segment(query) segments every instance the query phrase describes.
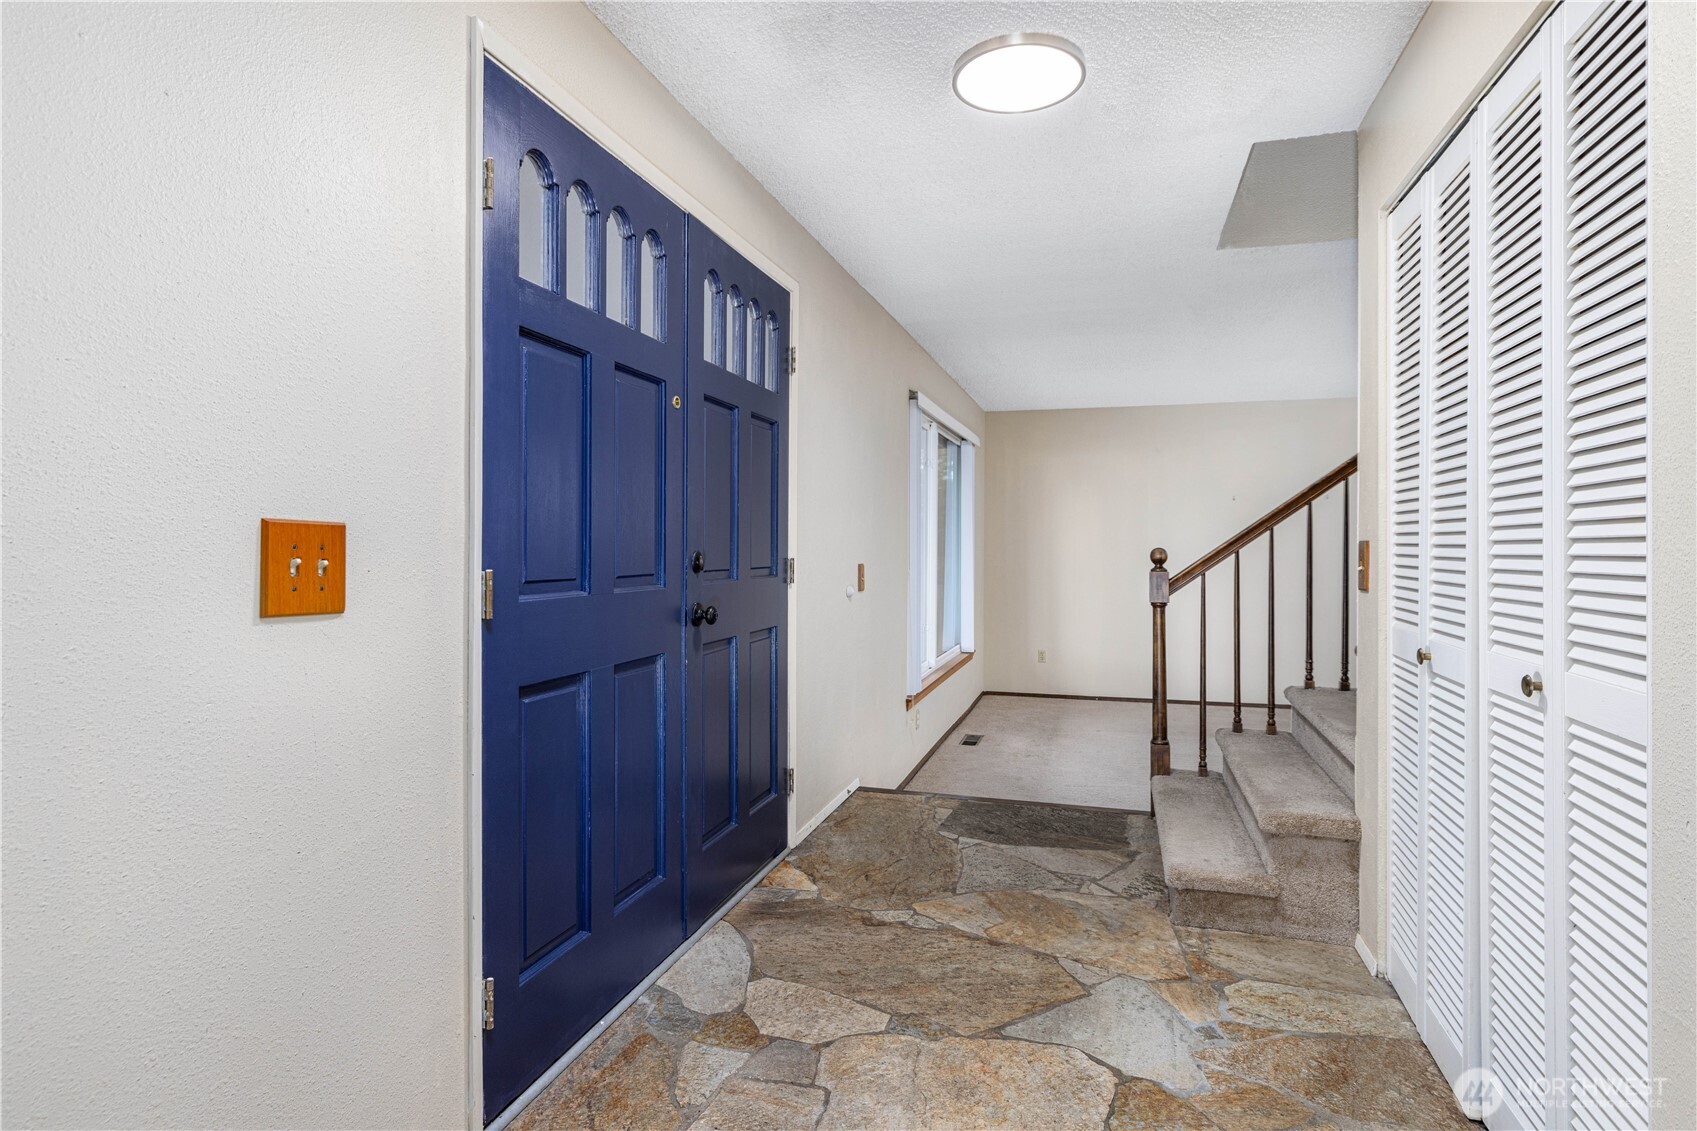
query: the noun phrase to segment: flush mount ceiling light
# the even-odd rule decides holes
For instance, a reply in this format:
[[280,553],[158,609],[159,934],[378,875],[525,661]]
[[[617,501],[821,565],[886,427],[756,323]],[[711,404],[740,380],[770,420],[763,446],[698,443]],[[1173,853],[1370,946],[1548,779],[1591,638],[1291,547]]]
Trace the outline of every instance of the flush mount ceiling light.
[[1062,102],[1078,90],[1086,76],[1083,55],[1078,47],[1062,37],[1041,33],[1014,33],[987,39],[963,53],[954,65],[953,90],[969,106],[995,113],[1020,113],[1038,110]]

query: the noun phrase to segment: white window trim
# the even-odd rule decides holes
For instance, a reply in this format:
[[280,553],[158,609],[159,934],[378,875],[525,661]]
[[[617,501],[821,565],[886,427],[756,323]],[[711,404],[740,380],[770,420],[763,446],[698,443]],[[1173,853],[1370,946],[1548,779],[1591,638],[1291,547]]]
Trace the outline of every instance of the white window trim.
[[[907,695],[917,695],[928,676],[961,656],[975,651],[975,619],[976,563],[975,547],[976,477],[976,453],[981,442],[976,434],[921,392],[910,391],[910,567]],[[934,659],[929,654],[934,619],[927,607],[930,579],[935,577],[935,545],[926,535],[927,492],[935,496],[935,461],[927,458],[925,439],[927,420],[961,444],[961,645]]]

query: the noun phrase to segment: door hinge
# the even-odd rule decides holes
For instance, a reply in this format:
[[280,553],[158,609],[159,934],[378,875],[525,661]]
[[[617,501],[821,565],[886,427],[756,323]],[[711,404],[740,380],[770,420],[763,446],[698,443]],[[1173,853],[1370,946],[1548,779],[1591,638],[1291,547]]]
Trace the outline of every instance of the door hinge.
[[789,349],[788,356],[788,360],[787,375],[792,376],[796,373],[798,365],[798,351],[796,346],[792,345]]
[[494,1015],[494,978],[486,977],[483,982],[483,1001],[482,1026],[485,1031],[493,1030],[495,1026]]
[[785,572],[785,579],[787,584],[794,585],[796,580],[796,560],[793,556],[786,559]]
[[482,572],[482,619],[486,621],[494,620],[494,570],[487,569]]
[[785,784],[786,796],[792,796],[795,791],[795,771],[793,767],[787,767],[785,773]]
[[494,206],[494,158],[486,157],[483,162],[483,201],[482,206],[484,210],[492,210]]

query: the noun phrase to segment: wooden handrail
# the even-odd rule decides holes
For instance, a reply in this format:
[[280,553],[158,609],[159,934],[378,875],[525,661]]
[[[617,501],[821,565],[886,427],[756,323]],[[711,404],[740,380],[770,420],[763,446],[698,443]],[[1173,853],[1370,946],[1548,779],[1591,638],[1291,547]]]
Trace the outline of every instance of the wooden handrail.
[[1182,589],[1203,573],[1224,561],[1275,526],[1291,517],[1310,503],[1354,475],[1357,470],[1358,456],[1352,456],[1346,461],[1186,567],[1172,574],[1167,588],[1169,595]]

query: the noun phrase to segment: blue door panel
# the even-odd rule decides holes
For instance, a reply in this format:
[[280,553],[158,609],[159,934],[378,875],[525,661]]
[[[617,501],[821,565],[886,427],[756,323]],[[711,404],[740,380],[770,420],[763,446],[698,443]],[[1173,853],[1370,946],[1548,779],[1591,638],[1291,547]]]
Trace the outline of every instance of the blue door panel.
[[[483,623],[483,974],[495,980],[496,1026],[484,1033],[485,1119],[498,1114],[677,946],[683,939],[683,583],[671,563],[683,531],[684,414],[670,403],[684,393],[683,214],[491,62],[485,69],[485,142],[495,167],[495,207],[484,212],[483,565],[495,573],[494,618]],[[659,304],[669,342],[638,330],[656,319],[613,319],[602,313],[603,250],[593,242],[616,206],[640,234],[652,231],[665,256],[651,264],[652,293],[627,290],[627,298]],[[553,241],[524,261],[539,284],[520,276],[521,162],[533,151],[554,182],[543,201],[527,200],[526,234]],[[590,187],[598,214],[584,218],[567,188],[576,180]],[[565,294],[571,278],[585,279],[584,304]]]
[[665,585],[665,554],[667,543],[665,480],[666,445],[669,424],[664,382],[623,368],[615,374],[616,394],[612,441],[616,449],[614,580],[616,589],[624,590]]
[[[493,207],[483,212],[483,565],[495,574],[494,617],[482,624],[483,974],[495,980],[496,1026],[484,1032],[485,1120],[500,1113],[785,844],[787,452],[788,295],[492,62],[486,60],[484,137],[495,171]],[[715,612],[695,625],[689,611],[701,601]],[[724,284],[703,300],[706,271]],[[609,280],[609,255],[624,265]]]
[[687,227],[688,289],[694,319],[687,353],[689,416],[686,529],[689,548],[701,554],[701,569],[687,577],[688,603],[712,609],[714,622],[686,627],[686,667],[689,673],[686,751],[686,885],[689,930],[698,927],[760,867],[787,846],[788,816],[783,783],[788,592],[782,564],[787,556],[787,455],[780,421],[787,421],[789,295],[705,226],[689,217]]
[[543,586],[555,591],[581,591],[587,540],[588,438],[586,433],[590,387],[590,359],[577,351],[527,336],[521,338],[523,437],[523,580],[526,586]]
[[699,832],[703,842],[713,842],[736,825],[738,816],[738,770],[737,638],[723,637],[703,643],[694,665],[699,689],[690,706],[698,717],[697,772],[691,775],[691,785],[700,788]]
[[584,867],[587,862],[589,743],[588,679],[582,674],[520,691],[522,789],[522,911],[524,968],[529,968],[561,946],[575,940],[586,924],[589,878]]
[[615,905],[622,906],[663,874],[665,846],[667,841],[665,783],[661,769],[665,766],[666,718],[665,656],[653,656],[619,665],[614,673],[616,709],[613,834]]

